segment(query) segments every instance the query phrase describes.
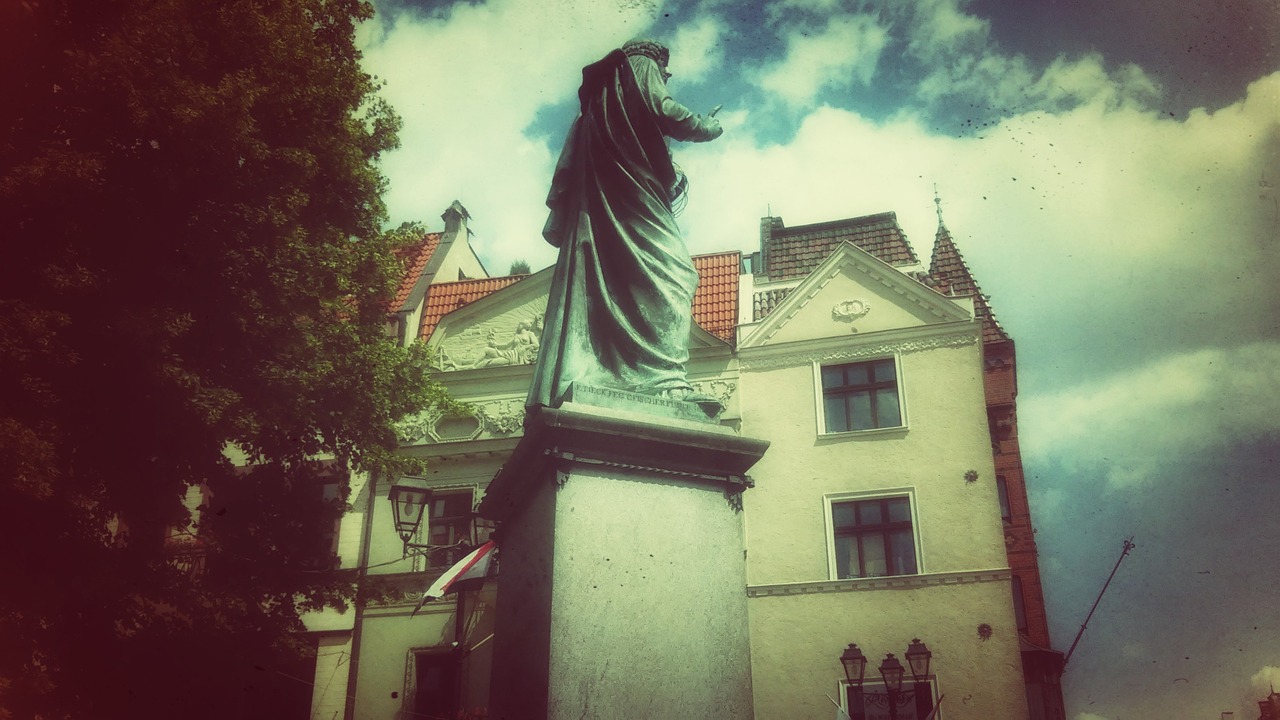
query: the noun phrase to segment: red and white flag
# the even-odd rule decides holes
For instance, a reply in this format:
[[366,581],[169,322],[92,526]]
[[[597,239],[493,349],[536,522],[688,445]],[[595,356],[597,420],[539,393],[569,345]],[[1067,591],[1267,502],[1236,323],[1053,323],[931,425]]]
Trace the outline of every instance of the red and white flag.
[[491,540],[478,547],[441,575],[433,585],[425,591],[410,616],[416,614],[426,602],[469,587],[479,585],[489,573],[497,544]]

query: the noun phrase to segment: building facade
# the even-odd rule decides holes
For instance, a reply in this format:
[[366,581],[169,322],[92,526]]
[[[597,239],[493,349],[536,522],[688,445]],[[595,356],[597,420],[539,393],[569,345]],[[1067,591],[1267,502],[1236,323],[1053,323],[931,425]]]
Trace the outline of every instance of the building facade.
[[[754,710],[757,718],[830,718],[836,706],[856,720],[895,717],[965,719],[1064,718],[1060,688],[1061,654],[1051,649],[1016,431],[1016,368],[1013,342],[1002,329],[940,218],[929,267],[920,263],[891,212],[788,229],[779,217],[762,220],[760,250],[699,256],[689,377],[698,390],[723,400],[722,425],[773,444],[751,473],[755,483],[742,502]],[[310,717],[485,717],[491,694],[502,693],[500,680],[491,678],[494,606],[520,598],[497,597],[491,585],[413,609],[421,592],[436,576],[494,530],[472,511],[522,436],[523,408],[551,278],[550,269],[526,276],[491,278],[469,248],[466,210],[456,203],[444,213],[445,228],[405,251],[406,278],[389,311],[389,331],[403,342],[425,342],[434,351],[439,380],[475,411],[459,418],[430,412],[403,423],[402,451],[430,460],[431,509],[408,558],[393,525],[387,493],[395,478],[362,479],[352,486],[353,507],[338,533],[341,563],[360,572],[372,590],[348,613],[325,612],[306,619],[318,646]],[[900,659],[917,638],[932,652],[928,677],[911,678],[891,697],[876,670],[890,652]],[[839,658],[851,642],[869,658],[863,683],[849,684]]]

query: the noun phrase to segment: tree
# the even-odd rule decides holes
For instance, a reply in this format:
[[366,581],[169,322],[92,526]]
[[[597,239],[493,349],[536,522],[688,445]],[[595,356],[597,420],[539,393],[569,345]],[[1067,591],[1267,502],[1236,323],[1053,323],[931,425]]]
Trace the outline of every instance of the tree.
[[[350,472],[398,471],[394,421],[433,402],[448,402],[427,374],[422,347],[398,348],[384,335],[386,302],[402,269],[394,255],[398,234],[385,232],[378,155],[395,146],[398,120],[358,63],[353,31],[373,10],[360,0],[27,0],[0,9],[0,90],[0,224],[5,233],[0,271],[0,572],[0,706],[14,716],[94,718],[245,715],[246,695],[277,662],[295,658],[299,612],[348,600],[352,582],[323,570],[322,537],[346,504],[319,491],[327,476],[341,485]],[[187,527],[192,487],[212,491],[196,530],[203,571],[194,575],[173,560],[172,528]],[[254,470],[236,468],[230,447]]]
[[522,259],[516,259],[511,264],[507,275],[528,275],[531,271],[528,262]]

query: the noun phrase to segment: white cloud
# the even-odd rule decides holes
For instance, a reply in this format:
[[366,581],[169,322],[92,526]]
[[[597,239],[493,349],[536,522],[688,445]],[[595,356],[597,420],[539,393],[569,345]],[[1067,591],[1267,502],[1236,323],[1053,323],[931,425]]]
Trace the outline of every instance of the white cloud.
[[990,23],[984,19],[965,13],[958,0],[918,0],[914,3],[898,6],[909,12],[904,24],[909,35],[908,51],[926,63],[945,57],[960,48],[973,44],[984,44],[989,34]]
[[1251,684],[1258,698],[1264,697],[1276,688],[1280,688],[1280,667],[1270,666],[1265,666],[1251,677]]
[[1233,442],[1280,436],[1280,400],[1274,392],[1280,385],[1280,343],[1259,343],[1236,348],[1202,350],[1159,359],[1145,366],[1102,380],[1096,380],[1050,395],[1033,395],[1023,400],[1024,448],[1029,454],[1058,457],[1069,466],[1102,463],[1111,489],[1146,485],[1185,458],[1225,450]]
[[391,181],[386,198],[393,222],[422,219],[437,228],[439,215],[456,197],[470,210],[476,247],[495,265],[489,272],[503,275],[511,259],[523,256],[535,269],[550,262],[554,254],[539,236],[546,215],[543,203],[561,139],[530,138],[525,132],[540,108],[574,97],[583,67],[649,26],[658,7],[652,3],[534,2],[527,0],[494,0],[477,6],[463,1],[432,17],[409,11],[378,17],[361,30],[364,68],[387,82],[383,93],[403,119],[402,148],[384,157],[383,169]]
[[927,102],[954,96],[985,103],[993,108],[1046,109],[1051,110],[1083,104],[1100,104],[1112,108],[1126,106],[1149,107],[1160,95],[1159,86],[1137,66],[1130,63],[1108,72],[1101,55],[1091,54],[1076,59],[1058,58],[1042,71],[1036,71],[1022,55],[1009,56],[984,48],[980,53],[962,53],[943,64],[921,81],[917,89],[918,98]]
[[693,22],[681,26],[670,43],[671,59],[669,68],[678,81],[697,82],[704,80],[709,73],[719,68],[724,58],[722,39],[725,28],[718,20],[710,16],[704,16]]
[[764,90],[792,105],[802,107],[812,104],[820,92],[829,88],[845,88],[856,82],[867,85],[873,76],[881,53],[888,41],[888,31],[879,25],[875,15],[832,16],[822,31],[813,34],[801,29],[791,29],[786,38],[787,49],[785,57],[756,74],[753,81]]

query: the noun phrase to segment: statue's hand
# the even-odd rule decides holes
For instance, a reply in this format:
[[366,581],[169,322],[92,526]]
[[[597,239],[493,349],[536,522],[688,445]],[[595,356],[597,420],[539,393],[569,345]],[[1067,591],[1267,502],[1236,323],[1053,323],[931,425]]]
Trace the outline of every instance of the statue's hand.
[[723,129],[718,119],[713,116],[709,116],[705,118],[703,125],[709,135],[709,139],[715,139],[723,134]]

